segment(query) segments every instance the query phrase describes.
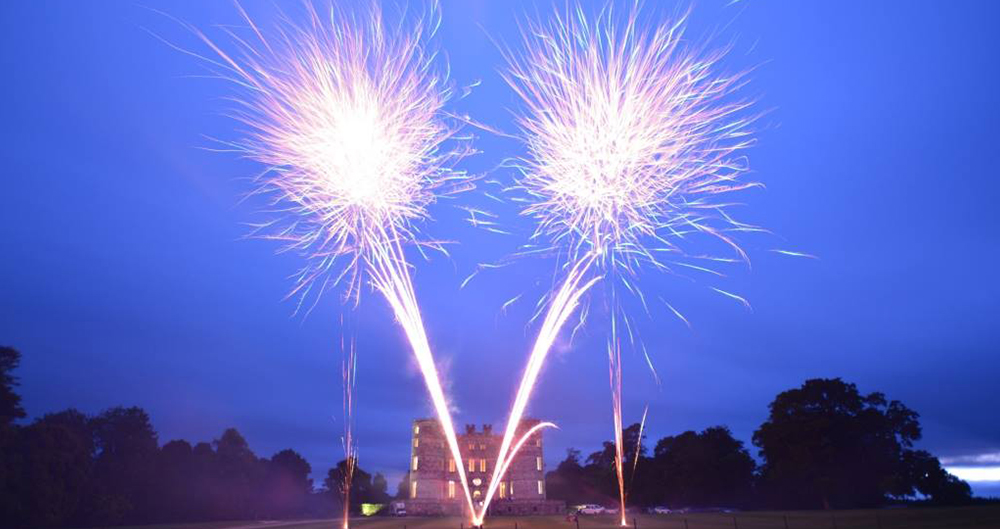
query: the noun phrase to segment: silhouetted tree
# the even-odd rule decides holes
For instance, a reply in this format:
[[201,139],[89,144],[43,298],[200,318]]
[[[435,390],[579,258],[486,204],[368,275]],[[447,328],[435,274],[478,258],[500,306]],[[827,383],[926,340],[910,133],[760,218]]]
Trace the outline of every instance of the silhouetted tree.
[[156,520],[162,522],[182,522],[198,520],[204,515],[199,507],[195,485],[204,469],[196,465],[192,446],[186,440],[172,440],[161,447],[157,460],[157,476],[156,497],[157,501]]
[[893,492],[897,496],[908,496],[917,492],[929,498],[932,503],[942,505],[961,505],[971,503],[972,497],[970,485],[949,473],[940,465],[940,461],[927,452],[920,450],[907,450],[903,456],[902,488]]
[[860,394],[854,384],[846,383],[839,379],[808,379],[800,388],[782,392],[770,405],[770,417],[754,434],[753,441],[763,458],[762,485],[768,502],[779,507],[814,508],[841,508],[874,506],[885,502],[888,496],[915,488],[909,448],[922,436],[917,414],[898,401],[887,401],[882,393]]
[[25,417],[25,412],[21,406],[21,398],[14,389],[18,384],[18,379],[12,372],[18,367],[21,357],[20,353],[12,347],[0,346],[0,429],[11,426],[15,420]]
[[96,522],[112,524],[148,522],[153,508],[156,460],[158,453],[157,435],[146,412],[138,407],[117,407],[105,411],[91,420],[96,448],[96,458],[94,464],[95,490],[96,496],[91,505],[91,515]]
[[387,491],[388,485],[386,478],[383,474],[377,472],[372,479],[372,485],[373,495],[379,500],[375,503],[383,503],[391,498],[390,497]]
[[23,469],[22,451],[18,449],[21,442],[19,432],[15,424],[16,420],[25,417],[25,413],[20,404],[22,398],[14,391],[19,382],[13,372],[19,364],[21,356],[19,352],[13,348],[0,346],[0,454],[4,454],[0,462],[0,519],[20,520],[24,513],[23,497],[19,480]]
[[[350,499],[350,508],[352,513],[359,513],[361,503],[387,503],[390,499],[384,489],[379,489],[374,486],[372,476],[363,470],[359,466],[355,466],[351,480]],[[324,481],[324,490],[333,500],[339,503],[342,498],[347,471],[347,460],[341,460],[335,467],[330,469]]]
[[398,482],[395,498],[400,500],[409,498],[410,485],[409,484],[410,476],[408,470],[404,475],[399,483]]
[[226,429],[220,438],[214,441],[218,485],[215,489],[216,507],[216,517],[233,519],[240,517],[256,518],[261,514],[259,510],[260,504],[256,496],[265,470],[254,454],[243,436],[234,428]]
[[[598,495],[591,496],[591,501],[604,504],[610,504],[615,503],[619,495],[616,462],[616,450],[615,443],[611,441],[605,441],[602,445],[602,449],[589,455],[585,469],[587,476],[587,480]],[[633,481],[632,474],[637,450],[641,458],[646,452],[646,448],[640,437],[641,424],[635,423],[623,429],[622,434],[623,466],[623,473],[626,485]]]
[[267,464],[266,493],[265,504],[268,509],[269,517],[278,518],[287,518],[301,515],[308,501],[308,497],[312,490],[312,481],[309,477],[312,468],[305,459],[293,450],[287,449],[276,453]]
[[[580,463],[580,450],[569,448],[565,459],[559,463],[555,469],[546,474],[546,492],[548,498],[566,501],[571,504],[580,503],[606,502],[610,499],[607,494],[599,485],[596,478],[598,473],[588,469]],[[603,467],[601,467],[600,477],[604,477]]]
[[[290,450],[280,451],[269,460],[256,458],[245,440],[235,429],[226,430],[213,444],[174,440],[158,448],[157,435],[146,412],[139,408],[113,407],[92,418],[72,409],[42,416],[25,427],[15,423],[24,416],[12,371],[21,357],[14,349],[0,347],[0,524],[4,527],[31,527],[106,526],[127,523],[173,522],[249,518],[265,515],[275,517],[328,516],[334,514],[326,495],[312,493],[311,468],[301,456]],[[368,501],[385,497],[385,480],[380,476],[376,483],[362,472],[360,486],[367,491],[358,498]]]
[[652,481],[662,493],[655,501],[672,507],[724,507],[745,506],[750,499],[756,464],[741,442],[734,438],[728,428],[716,425],[701,432],[688,431],[676,436],[663,437],[656,445],[650,471],[656,476]]
[[200,442],[191,447],[192,471],[188,478],[190,497],[189,505],[193,516],[198,520],[207,520],[218,519],[219,511],[216,505],[220,483],[217,457],[211,444],[207,442]]
[[53,527],[85,523],[89,504],[93,499],[91,491],[94,444],[88,419],[77,410],[68,410],[63,412],[45,415],[21,431],[22,469],[18,478],[22,484],[21,492],[23,512],[22,520],[28,525],[40,527]]

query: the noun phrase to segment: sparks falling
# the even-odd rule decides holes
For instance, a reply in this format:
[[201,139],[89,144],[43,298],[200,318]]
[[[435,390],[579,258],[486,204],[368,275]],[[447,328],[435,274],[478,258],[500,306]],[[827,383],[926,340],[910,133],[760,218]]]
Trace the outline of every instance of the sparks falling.
[[[516,189],[526,194],[523,213],[538,221],[532,240],[537,248],[550,249],[565,257],[566,276],[549,300],[546,313],[508,421],[500,458],[518,423],[537,376],[555,336],[583,294],[599,279],[606,279],[612,308],[608,344],[621,524],[625,525],[625,485],[622,459],[621,362],[622,335],[633,341],[632,327],[618,300],[619,289],[634,295],[646,306],[644,294],[633,282],[634,274],[641,265],[669,273],[682,269],[713,273],[710,264],[747,259],[731,235],[758,228],[732,220],[724,196],[756,185],[741,178],[748,169],[742,151],[752,144],[749,128],[755,117],[746,113],[752,102],[734,99],[735,93],[746,81],[745,74],[720,74],[718,63],[728,51],[693,47],[683,39],[686,17],[641,28],[636,5],[624,17],[609,6],[591,18],[579,6],[556,13],[549,23],[529,22],[523,32],[523,53],[505,53],[509,65],[504,78],[524,102],[524,112],[516,116],[528,153],[515,164],[520,173]],[[689,254],[682,245],[698,234],[711,236],[730,251],[730,258]]]
[[[201,57],[217,74],[240,87],[231,115],[247,129],[244,138],[225,143],[228,148],[268,168],[259,178],[259,193],[270,197],[272,220],[256,226],[255,235],[284,242],[286,249],[306,255],[308,264],[297,276],[293,293],[301,303],[343,283],[346,297],[356,299],[366,281],[386,299],[409,341],[455,461],[462,462],[452,421],[425,331],[403,246],[436,247],[433,242],[420,241],[414,224],[428,217],[427,206],[442,196],[468,188],[467,177],[451,168],[470,151],[442,109],[452,94],[444,77],[433,68],[434,53],[426,47],[440,20],[436,4],[423,16],[404,17],[399,23],[386,24],[375,1],[362,12],[333,5],[324,17],[306,2],[307,22],[300,26],[285,18],[269,39],[239,7],[249,29],[245,37],[227,30],[238,53],[227,53],[195,28],[190,28],[216,53],[216,58]],[[456,466],[470,512],[474,510],[463,464]],[[350,438],[344,448],[352,450]]]
[[343,392],[343,410],[344,432],[342,441],[346,464],[342,484],[343,513],[342,528],[349,529],[350,499],[350,493],[357,462],[357,445],[353,435],[354,390],[356,378],[356,352],[354,340],[351,340],[345,345],[342,334],[341,347],[344,357],[342,364]]

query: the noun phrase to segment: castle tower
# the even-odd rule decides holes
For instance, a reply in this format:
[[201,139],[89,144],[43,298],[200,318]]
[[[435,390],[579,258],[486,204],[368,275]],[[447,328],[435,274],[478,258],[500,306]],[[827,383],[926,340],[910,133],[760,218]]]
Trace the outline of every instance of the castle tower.
[[[444,434],[436,419],[418,419],[412,425],[407,513],[419,515],[458,515],[468,508],[457,467],[458,463],[463,465],[473,502],[477,509],[483,504],[494,469],[503,436],[493,432],[492,425],[486,424],[478,432],[475,425],[466,425],[465,432],[456,436],[463,462],[457,463],[453,459]],[[559,514],[564,506],[562,501],[546,501],[542,435],[539,430],[523,444],[503,477],[491,503],[490,512],[494,514]],[[540,422],[536,419],[523,419],[516,432],[515,441]]]

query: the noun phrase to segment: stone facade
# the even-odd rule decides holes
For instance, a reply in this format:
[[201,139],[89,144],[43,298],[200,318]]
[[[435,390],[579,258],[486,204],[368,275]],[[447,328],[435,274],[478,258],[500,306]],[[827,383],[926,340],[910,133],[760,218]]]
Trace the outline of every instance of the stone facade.
[[[418,419],[413,422],[411,434],[409,497],[406,503],[407,513],[413,515],[462,515],[467,507],[456,462],[452,458],[442,429],[436,419]],[[542,435],[540,431],[532,435],[520,449],[508,469],[490,505],[490,514],[555,514],[564,511],[564,502],[546,500]],[[478,431],[474,425],[467,425],[464,434],[456,435],[471,493],[477,508],[482,505],[495,465],[502,439],[502,433],[494,433],[490,424]],[[523,419],[514,440],[540,422],[535,419]]]

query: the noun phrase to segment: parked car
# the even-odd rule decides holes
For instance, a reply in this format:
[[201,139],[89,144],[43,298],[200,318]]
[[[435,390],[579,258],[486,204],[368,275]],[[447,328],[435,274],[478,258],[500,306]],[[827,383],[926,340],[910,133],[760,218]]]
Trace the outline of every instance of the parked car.
[[406,511],[405,502],[393,502],[390,506],[390,514],[393,516],[405,516],[407,515]]
[[649,509],[649,512],[653,514],[669,514],[673,512],[671,509],[665,506],[656,506]]
[[608,511],[604,507],[596,504],[586,504],[578,506],[577,512],[580,514],[591,515],[602,514]]

